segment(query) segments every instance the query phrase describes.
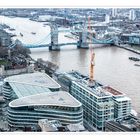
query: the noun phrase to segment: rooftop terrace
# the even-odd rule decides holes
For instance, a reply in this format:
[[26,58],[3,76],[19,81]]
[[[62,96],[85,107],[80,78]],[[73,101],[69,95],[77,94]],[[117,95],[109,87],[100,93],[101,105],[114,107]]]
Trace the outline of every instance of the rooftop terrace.
[[91,92],[95,95],[99,97],[102,97],[111,96],[108,92],[103,89],[103,85],[97,81],[95,79],[90,85],[89,81],[89,77],[82,74],[76,71],[71,71],[73,72],[68,73],[68,77],[69,77],[73,80],[77,82],[75,83],[77,83],[83,87],[86,87],[84,88]]
[[104,89],[110,93],[115,96],[121,95],[125,95],[124,94],[116,90],[109,86],[106,86],[102,88]]

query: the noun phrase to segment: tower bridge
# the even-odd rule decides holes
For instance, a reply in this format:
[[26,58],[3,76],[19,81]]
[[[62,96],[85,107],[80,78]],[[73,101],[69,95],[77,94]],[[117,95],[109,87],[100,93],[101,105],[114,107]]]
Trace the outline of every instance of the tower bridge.
[[[88,49],[89,47],[89,43],[91,43],[91,42],[88,41],[89,38],[88,37],[89,31],[88,33],[87,27],[86,27],[79,29],[64,29],[58,30],[58,29],[57,25],[52,23],[50,26],[51,30],[51,32],[44,38],[38,42],[37,42],[33,44],[23,44],[24,47],[29,48],[36,48],[47,47],[50,49],[48,50],[53,50],[57,51],[61,49],[60,48],[61,46],[72,45],[76,45],[78,49],[79,48]],[[58,36],[60,32],[66,32],[77,33],[78,35],[78,40],[74,42],[62,43],[58,43]],[[114,39],[112,38],[110,38],[102,40],[97,39],[93,37],[92,40],[92,45],[93,44],[114,44]],[[46,43],[44,42],[48,42],[49,39],[50,43]]]

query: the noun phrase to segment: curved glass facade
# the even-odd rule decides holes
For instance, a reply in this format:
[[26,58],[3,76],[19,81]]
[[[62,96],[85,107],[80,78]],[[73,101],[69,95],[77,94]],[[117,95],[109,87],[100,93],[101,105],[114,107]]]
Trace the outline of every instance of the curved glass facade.
[[10,100],[11,99],[13,95],[12,94],[13,90],[12,89],[8,83],[9,82],[5,82],[3,86],[3,91],[4,99]]
[[21,127],[30,126],[34,124],[38,124],[39,119],[59,120],[63,125],[78,123],[83,123],[83,113],[82,106],[78,107],[71,107],[47,106],[42,108],[41,106],[29,106],[31,107],[25,106],[27,107],[9,107],[8,110],[8,124],[12,127]]

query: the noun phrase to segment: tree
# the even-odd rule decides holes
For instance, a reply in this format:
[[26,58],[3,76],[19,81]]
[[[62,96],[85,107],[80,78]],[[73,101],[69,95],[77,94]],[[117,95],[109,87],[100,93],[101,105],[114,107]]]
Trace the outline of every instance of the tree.
[[0,47],[0,57],[3,58],[7,57],[8,55],[8,48],[6,47]]
[[12,54],[13,56],[21,54],[25,56],[25,57],[29,56],[27,55],[31,53],[29,49],[24,47],[21,45],[16,45],[12,50]]

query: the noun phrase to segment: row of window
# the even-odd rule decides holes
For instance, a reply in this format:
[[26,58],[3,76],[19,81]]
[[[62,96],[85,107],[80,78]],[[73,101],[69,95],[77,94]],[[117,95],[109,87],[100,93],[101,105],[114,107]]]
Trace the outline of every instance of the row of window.
[[38,123],[38,120],[41,119],[46,119],[47,118],[53,120],[57,120],[69,123],[78,123],[83,122],[83,119],[81,118],[76,120],[70,119],[64,119],[61,117],[62,118],[53,117],[55,116],[49,117],[50,116],[43,118],[39,117],[41,118],[38,118],[34,119],[36,118],[32,119],[29,118],[25,119],[21,118],[17,119],[18,118],[11,118],[9,115],[8,117],[8,122],[13,122],[14,124],[19,123],[17,124],[26,123]]
[[[93,96],[92,95],[88,93],[88,94],[91,96],[88,96],[84,93],[87,93],[86,91],[81,92],[76,89],[72,88],[71,91],[71,93],[75,96],[77,96],[86,102],[89,102],[87,103],[95,105],[99,104],[100,105],[96,106],[100,108],[102,106],[98,106],[101,105],[105,102],[106,102],[111,105],[114,106],[113,100],[110,98],[109,97],[107,102],[106,98],[104,101],[104,99],[99,99],[97,100],[96,98],[96,100],[90,97],[95,97]],[[100,100],[100,102],[98,101]]]
[[[95,102],[94,105],[90,104],[89,102],[85,102],[84,99],[82,99],[78,96],[79,94],[72,93],[73,96],[80,101],[83,105],[83,109],[85,110],[86,108],[87,112],[89,110],[90,111],[99,112],[100,114],[104,114],[102,112],[106,113],[107,111],[109,113],[111,109],[112,113],[114,111],[114,107],[110,106],[105,106],[105,108],[103,108],[98,105],[97,106]],[[97,107],[94,106],[95,104],[96,106]],[[99,109],[104,109],[102,110]]]
[[28,106],[24,107],[14,108],[16,110],[32,110],[37,109],[44,110],[42,109],[47,110],[51,110],[64,111],[69,111],[76,112],[82,109],[82,106],[78,107],[71,107],[57,106],[56,106],[42,105],[40,106],[30,106],[26,107]]
[[[98,98],[95,96],[93,95],[95,94],[92,94],[86,91],[86,90],[79,86],[74,83],[73,82],[71,88],[73,91],[74,92],[79,91],[77,92],[83,93],[83,95],[85,95],[81,98],[84,98],[84,96],[87,97],[90,99],[92,99],[97,102],[107,102],[112,101],[112,97],[108,97]],[[82,97],[82,93],[81,95]]]
[[87,97],[88,98],[83,98],[79,95],[82,93],[77,92],[73,92],[73,90],[71,90],[71,94],[76,98],[78,98],[78,100],[84,104],[88,104],[87,105],[89,104],[89,106],[93,106],[97,108],[98,109],[107,109],[111,107],[114,108],[114,106],[113,102],[108,102],[107,104],[101,103],[100,104],[97,102],[96,102],[93,100]]
[[31,110],[33,111],[26,110],[22,110],[24,111],[18,110],[16,111],[15,109],[13,110],[9,108],[8,111],[8,113],[16,115],[29,115],[27,114],[34,115],[39,115],[43,116],[41,115],[51,114],[49,113],[53,114],[57,114],[60,115],[58,114],[62,115],[75,116],[83,115],[82,114],[83,112],[82,111],[74,113],[70,112],[64,112],[55,110],[45,111],[35,111]]
[[8,117],[13,119],[16,120],[21,119],[22,120],[26,119],[24,120],[29,119],[29,120],[32,119],[43,119],[47,117],[53,118],[51,117],[56,118],[63,119],[74,120],[78,120],[83,118],[82,114],[81,116],[79,116],[73,117],[60,115],[54,114],[39,115],[37,115],[31,116],[30,114],[26,115],[25,114],[23,115],[18,115],[8,114]]

